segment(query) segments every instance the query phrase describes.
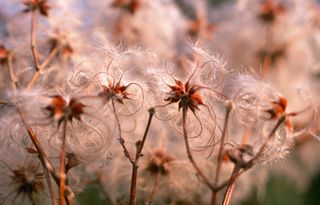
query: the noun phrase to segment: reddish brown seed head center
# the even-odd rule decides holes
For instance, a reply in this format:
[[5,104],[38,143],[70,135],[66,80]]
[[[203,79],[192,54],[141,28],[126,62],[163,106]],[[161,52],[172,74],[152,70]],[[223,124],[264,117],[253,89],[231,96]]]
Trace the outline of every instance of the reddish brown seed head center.
[[74,118],[80,120],[81,115],[84,113],[84,109],[85,105],[75,98],[72,98],[67,104],[67,102],[62,96],[56,95],[57,96],[53,96],[50,105],[45,108],[49,111],[49,117],[51,117],[59,121],[66,119],[70,121]]
[[170,102],[168,103],[171,103],[169,104],[178,102],[179,108],[179,109],[183,107],[187,109],[191,109],[194,113],[195,109],[199,109],[198,106],[199,105],[203,104],[203,100],[201,95],[200,95],[199,91],[202,87],[196,84],[192,85],[191,86],[189,82],[183,83],[181,81],[177,80],[175,85],[169,85],[170,89],[169,96],[163,100]]

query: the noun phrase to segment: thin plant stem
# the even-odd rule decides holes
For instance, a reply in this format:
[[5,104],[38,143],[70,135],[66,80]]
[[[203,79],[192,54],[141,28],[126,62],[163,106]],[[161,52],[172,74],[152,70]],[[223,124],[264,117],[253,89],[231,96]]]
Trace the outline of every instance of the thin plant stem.
[[137,146],[137,148],[135,158],[132,164],[132,174],[131,178],[130,197],[130,205],[136,205],[136,192],[137,182],[138,164],[146,139],[150,128],[153,117],[155,113],[155,109],[154,108],[150,108],[148,112],[149,112],[149,116],[145,131],[141,141],[138,141]]
[[42,62],[41,67],[42,69],[46,67],[53,59],[58,53],[59,50],[58,47],[56,47],[52,49],[45,60]]
[[30,89],[33,85],[40,74],[43,70],[43,68],[47,66],[58,52],[58,48],[56,48],[52,49],[47,58],[44,62],[40,65],[38,57],[38,53],[36,47],[36,28],[37,12],[35,11],[33,11],[31,15],[31,49],[34,63],[36,70],[36,71],[30,81],[27,86],[27,89]]
[[36,49],[36,21],[37,15],[36,11],[32,11],[31,18],[31,49],[33,57],[34,64],[37,71],[41,70],[41,67],[39,63],[38,57],[38,53]]
[[48,186],[52,203],[52,205],[57,205],[56,199],[55,198],[53,189],[49,174],[50,172],[52,175],[56,175],[55,174],[53,167],[48,158],[46,154],[42,148],[35,133],[31,127],[26,123],[22,110],[19,108],[18,107],[18,111],[21,116],[22,120],[23,123],[26,128],[28,135],[35,147],[38,153],[44,172],[45,176]]
[[48,169],[47,169],[43,166],[42,165],[43,169],[43,170],[45,177],[46,178],[49,189],[51,199],[52,203],[52,205],[57,205],[57,203],[54,192],[52,184],[50,177],[50,175]]
[[239,172],[241,167],[236,164],[233,171],[231,176],[230,178],[231,180],[228,186],[225,194],[223,200],[222,205],[229,205],[234,190],[235,184],[235,180],[236,182],[237,177],[235,177]]
[[138,166],[135,162],[134,164],[133,162],[132,167],[131,183],[130,192],[130,203],[128,204],[132,205],[136,205],[136,192],[137,180]]
[[126,146],[125,145],[125,141],[123,137],[122,138],[122,133],[120,121],[117,114],[115,106],[115,104],[114,100],[111,100],[112,104],[112,108],[116,121],[119,134],[119,142],[123,149],[125,155],[133,165],[134,162]]
[[35,72],[27,86],[27,89],[30,89],[32,87],[36,80],[40,75],[43,70],[52,60],[57,54],[58,52],[58,48],[54,48],[49,54],[48,56],[43,62],[40,67],[40,69]]
[[[219,181],[219,178],[221,170],[223,160],[222,159],[223,152],[224,146],[226,140],[228,124],[230,111],[231,111],[232,107],[233,106],[229,105],[228,104],[224,121],[224,125],[221,136],[220,144],[217,161],[218,159],[218,161],[216,169],[216,172],[214,184],[216,187]],[[211,205],[215,205],[216,203],[217,195],[217,191],[213,191],[212,194],[211,201]]]
[[66,139],[67,125],[67,121],[65,118],[63,125],[62,142],[60,154],[60,182],[59,193],[60,205],[64,205],[65,201],[65,184],[66,178],[67,178],[65,169],[66,167]]
[[196,171],[197,174],[209,188],[213,191],[215,190],[215,187],[211,184],[209,180],[204,174],[200,168],[199,168],[194,159],[191,152],[189,145],[187,130],[186,126],[187,112],[187,107],[183,107],[182,110],[183,132],[183,136],[184,138],[187,155],[189,160]]
[[240,175],[244,173],[252,167],[256,161],[262,154],[266,147],[269,141],[274,135],[277,130],[280,126],[285,120],[286,116],[284,115],[279,119],[274,127],[269,134],[267,138],[262,145],[258,152],[252,159],[245,163],[240,166],[241,165],[236,165],[232,174],[230,178],[218,186],[215,187],[217,192],[226,186],[228,186],[226,194],[224,198],[224,203],[226,203],[222,205],[228,205],[230,201],[230,197],[231,197],[233,191],[233,187],[232,187],[235,181]]

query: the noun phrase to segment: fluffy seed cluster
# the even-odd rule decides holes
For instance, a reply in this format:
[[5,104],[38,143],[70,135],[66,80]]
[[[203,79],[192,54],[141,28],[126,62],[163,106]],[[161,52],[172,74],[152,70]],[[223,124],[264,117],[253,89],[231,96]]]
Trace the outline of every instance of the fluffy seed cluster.
[[[283,172],[303,180],[299,183],[305,185],[308,177],[318,170],[315,166],[320,160],[309,146],[320,146],[315,140],[319,131],[318,120],[318,100],[320,35],[319,4],[312,0],[301,0],[287,1],[277,0],[233,1],[216,5],[204,0],[199,1],[185,0],[174,1],[120,0],[92,1],[37,0],[11,1],[0,0],[0,143],[0,204],[83,204],[77,195],[93,184],[98,185],[100,192],[107,204],[171,204],[238,204],[254,186],[265,187],[260,184],[266,179],[267,172],[288,156],[294,151],[308,167],[308,174],[304,174],[290,162],[283,167]],[[259,180],[255,180],[255,173],[261,173]]]

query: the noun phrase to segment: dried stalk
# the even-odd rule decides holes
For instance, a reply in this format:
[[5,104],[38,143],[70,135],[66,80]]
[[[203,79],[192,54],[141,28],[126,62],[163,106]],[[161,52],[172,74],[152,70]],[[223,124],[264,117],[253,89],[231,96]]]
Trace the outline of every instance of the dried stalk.
[[37,12],[35,11],[32,12],[31,23],[31,49],[34,63],[36,70],[36,71],[27,86],[27,89],[30,89],[33,85],[40,74],[42,72],[44,67],[46,67],[57,53],[58,52],[58,48],[56,48],[52,49],[47,58],[44,62],[40,65],[38,57],[38,53],[36,47],[36,22]]
[[57,205],[56,198],[55,200],[54,192],[49,174],[50,173],[54,176],[55,174],[54,169],[48,158],[46,154],[42,148],[35,133],[31,127],[26,123],[23,112],[22,111],[19,107],[18,110],[18,111],[22,119],[22,121],[27,131],[28,135],[29,136],[37,151],[43,168],[45,176],[48,186],[52,203],[52,205]]
[[211,184],[209,180],[204,174],[198,166],[195,161],[192,155],[189,145],[187,131],[186,125],[187,111],[187,107],[182,107],[182,112],[183,130],[183,135],[185,143],[187,155],[189,160],[195,169],[197,173],[197,174],[209,188],[213,191],[215,190],[215,187]]
[[[214,185],[217,186],[219,179],[221,168],[223,160],[223,152],[225,141],[226,141],[228,124],[229,119],[229,115],[232,109],[232,105],[231,104],[227,106],[227,107],[224,124],[220,141],[220,145],[218,155],[218,161],[216,169],[216,173],[215,178]],[[211,205],[215,205],[216,204],[217,192],[218,191],[214,191],[212,192]]]
[[39,76],[43,70],[52,60],[57,54],[58,52],[58,48],[54,48],[53,51],[52,49],[48,56],[41,65],[39,70],[36,71],[30,81],[27,86],[27,89],[30,89],[32,87],[36,80]]
[[[224,196],[222,205],[229,205],[233,192],[236,179],[243,173],[252,167],[257,159],[261,156],[267,145],[269,141],[274,135],[276,131],[285,120],[286,116],[285,115],[281,117],[276,124],[269,134],[267,138],[262,145],[259,150],[257,154],[249,161],[243,164],[244,163],[241,163],[235,164],[235,166],[231,176],[229,180],[228,181],[228,186],[226,192]],[[244,170],[240,171],[243,167]]]
[[32,11],[31,18],[31,49],[33,57],[34,64],[37,71],[37,72],[41,70],[42,70],[40,65],[39,62],[38,57],[38,53],[36,49],[36,31],[35,33],[36,27],[36,19],[37,15],[36,11]]
[[119,134],[119,142],[123,149],[125,155],[133,165],[134,162],[133,159],[130,155],[130,154],[126,146],[125,145],[125,141],[123,137],[122,138],[122,133],[120,121],[117,114],[115,106],[115,104],[114,100],[110,100],[112,101],[112,108],[116,121]]
[[140,160],[142,150],[144,146],[149,129],[151,125],[152,120],[155,113],[155,109],[153,108],[151,108],[147,111],[149,112],[149,116],[147,124],[142,140],[137,142],[137,148],[135,158],[132,164],[132,175],[131,179],[130,198],[130,205],[136,205],[136,195],[137,179],[138,167],[139,158]]
[[65,201],[65,182],[67,177],[66,174],[66,138],[67,126],[67,122],[65,119],[63,125],[62,142],[60,154],[60,180],[59,185],[60,183],[59,189],[59,193],[60,205],[64,205]]
[[230,179],[231,179],[231,180],[227,188],[225,195],[223,199],[222,205],[229,205],[230,201],[231,201],[231,197],[233,193],[235,185],[235,182],[237,177],[235,177],[239,172],[241,168],[240,166],[236,165],[235,166]]

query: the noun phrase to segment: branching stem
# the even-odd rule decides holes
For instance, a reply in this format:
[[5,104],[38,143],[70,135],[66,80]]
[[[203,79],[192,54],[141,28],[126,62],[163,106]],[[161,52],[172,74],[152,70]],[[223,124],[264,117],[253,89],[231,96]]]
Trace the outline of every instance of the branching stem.
[[[226,114],[224,120],[224,125],[221,136],[220,145],[218,155],[217,161],[218,159],[216,170],[216,172],[214,184],[216,187],[219,181],[219,178],[221,170],[223,160],[223,152],[225,141],[226,141],[228,124],[229,119],[229,115],[231,111],[232,107],[231,103],[230,105],[227,106]],[[212,192],[211,205],[215,205],[216,204],[217,192],[218,191],[214,191]]]
[[138,167],[139,167],[138,163],[141,156],[142,151],[148,134],[149,129],[151,125],[152,120],[155,113],[155,109],[154,108],[150,108],[148,112],[149,112],[149,116],[146,128],[143,136],[141,141],[138,141],[136,145],[136,153],[135,158],[132,164],[132,175],[131,179],[130,198],[130,205],[136,205],[136,195],[137,179]]
[[115,104],[114,100],[111,100],[112,104],[112,108],[114,115],[116,121],[119,134],[119,142],[123,149],[125,155],[133,165],[134,162],[132,157],[131,157],[129,152],[126,146],[125,145],[125,141],[123,137],[122,138],[122,133],[120,121],[117,114],[115,106]]
[[59,192],[60,205],[64,205],[65,201],[65,182],[67,177],[65,167],[66,169],[66,140],[67,124],[67,120],[65,119],[63,123],[62,141],[61,149],[60,154],[60,170],[59,174],[60,176],[60,180],[59,185],[60,183]]
[[188,158],[191,163],[196,171],[197,174],[209,188],[213,191],[215,190],[215,187],[211,184],[209,180],[204,174],[200,168],[199,168],[194,159],[191,152],[189,145],[187,130],[186,126],[187,112],[187,107],[182,107],[182,112],[183,130],[183,135],[185,143],[187,155],[188,155]]
[[36,11],[32,11],[31,18],[31,49],[33,57],[34,64],[37,72],[41,70],[41,67],[39,63],[38,57],[38,53],[36,47],[36,21],[37,13]]

